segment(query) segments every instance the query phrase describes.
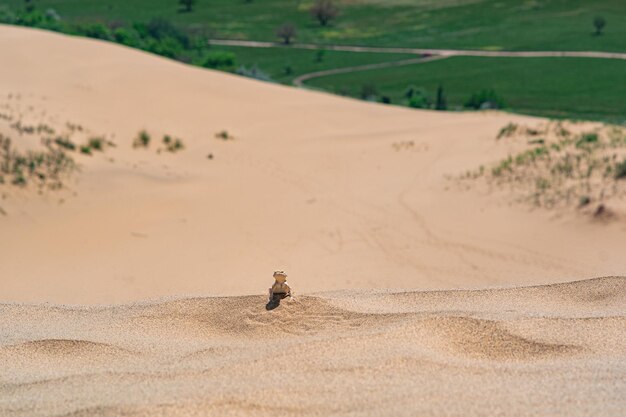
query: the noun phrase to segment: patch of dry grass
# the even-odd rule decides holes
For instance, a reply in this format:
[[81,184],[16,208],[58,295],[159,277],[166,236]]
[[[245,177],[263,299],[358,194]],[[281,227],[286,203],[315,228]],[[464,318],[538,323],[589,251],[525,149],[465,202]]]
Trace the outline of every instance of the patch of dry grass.
[[552,122],[539,129],[512,124],[502,128],[495,139],[501,143],[505,142],[525,145],[525,149],[509,156],[488,167],[481,167],[477,170],[466,174],[463,179],[483,179],[491,186],[497,188],[509,188],[522,200],[539,207],[585,206],[591,203],[605,204],[608,200],[626,195],[626,132],[621,128],[613,126],[605,126],[579,132],[573,131],[575,126],[560,122]]

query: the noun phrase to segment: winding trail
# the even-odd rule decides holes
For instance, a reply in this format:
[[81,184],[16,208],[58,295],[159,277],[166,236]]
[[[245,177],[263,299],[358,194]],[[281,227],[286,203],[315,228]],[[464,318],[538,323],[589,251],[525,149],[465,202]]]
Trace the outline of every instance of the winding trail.
[[212,39],[207,42],[211,45],[234,46],[256,48],[281,48],[317,50],[321,49],[337,51],[364,53],[399,53],[420,55],[420,58],[340,68],[318,71],[301,75],[293,80],[294,86],[303,87],[305,82],[312,79],[332,75],[376,69],[423,63],[455,56],[486,57],[511,57],[528,58],[551,57],[610,59],[626,60],[626,53],[599,52],[593,51],[493,51],[471,50],[437,49],[357,46],[333,45],[324,45],[301,43],[286,45],[282,43],[272,42]]
[[448,58],[445,56],[431,56],[429,57],[424,57],[408,59],[399,61],[395,61],[372,64],[368,64],[357,66],[345,67],[319,71],[305,74],[299,76],[293,80],[293,84],[298,87],[303,87],[305,82],[310,80],[316,78],[339,74],[361,71],[408,65],[423,63]]

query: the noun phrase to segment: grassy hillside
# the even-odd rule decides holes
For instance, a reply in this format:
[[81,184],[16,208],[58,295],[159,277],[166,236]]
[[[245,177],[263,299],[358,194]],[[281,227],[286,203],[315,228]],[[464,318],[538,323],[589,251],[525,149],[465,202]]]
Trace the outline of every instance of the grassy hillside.
[[[589,50],[626,51],[626,8],[623,0],[354,0],[337,0],[341,14],[327,27],[322,27],[312,20],[308,12],[313,0],[197,0],[193,13],[180,12],[178,0],[134,0],[130,1],[110,0],[97,1],[71,0],[33,0],[40,9],[54,8],[63,19],[82,22],[125,22],[146,21],[153,17],[166,17],[189,28],[203,31],[213,37],[261,40],[274,40],[276,27],[285,22],[293,22],[297,27],[300,41],[326,43],[426,47],[549,50]],[[593,18],[600,15],[606,18],[607,24],[604,36],[593,36]],[[24,0],[5,0],[10,7],[21,7]]]

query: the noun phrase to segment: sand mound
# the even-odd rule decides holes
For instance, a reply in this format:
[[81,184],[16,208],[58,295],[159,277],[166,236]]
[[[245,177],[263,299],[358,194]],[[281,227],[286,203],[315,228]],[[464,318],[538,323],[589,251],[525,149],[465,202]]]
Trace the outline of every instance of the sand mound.
[[[2,305],[0,356],[7,365],[0,388],[0,395],[9,400],[0,403],[0,414],[14,416],[102,415],[163,416],[188,415],[330,415],[491,415],[615,415],[626,405],[623,395],[626,366],[626,277],[611,277],[553,285],[489,290],[414,292],[357,291],[303,295],[268,312],[263,296],[193,298],[96,308],[9,304]],[[575,308],[562,307],[572,302]]]
[[42,340],[36,340],[0,348],[0,356],[5,355],[15,355],[28,357],[32,360],[32,355],[40,355],[52,358],[59,357],[82,358],[86,356],[92,356],[97,357],[122,355],[131,353],[129,351],[104,343],[100,343],[81,340],[53,339],[44,339]]
[[571,345],[542,342],[517,335],[507,329],[505,323],[482,319],[477,319],[469,317],[439,317],[425,322],[428,332],[427,337],[439,339],[438,347],[444,350],[475,358],[481,358],[495,360],[528,360],[542,358],[552,358],[562,356],[569,356],[584,350],[580,347]]

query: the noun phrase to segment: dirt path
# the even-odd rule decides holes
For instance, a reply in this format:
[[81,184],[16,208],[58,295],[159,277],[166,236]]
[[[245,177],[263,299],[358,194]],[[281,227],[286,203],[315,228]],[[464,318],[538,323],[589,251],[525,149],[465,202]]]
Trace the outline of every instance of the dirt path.
[[293,80],[293,84],[299,87],[303,87],[305,82],[310,80],[316,78],[339,74],[376,69],[409,65],[428,62],[448,58],[445,56],[433,56],[429,57],[425,57],[415,58],[398,61],[387,62],[372,64],[331,69],[309,73],[301,75]]
[[421,55],[420,58],[408,59],[396,61],[332,69],[303,74],[293,80],[294,86],[303,87],[305,82],[315,78],[360,71],[416,64],[457,56],[494,57],[519,57],[523,58],[546,57],[590,58],[603,59],[619,59],[626,60],[626,53],[616,53],[585,51],[494,51],[406,48],[329,45],[303,44],[299,43],[288,45],[280,43],[270,42],[211,39],[208,44],[214,45],[233,46],[257,48],[285,48],[318,50],[319,49],[338,51],[369,53],[400,53]]
[[626,53],[599,52],[593,51],[493,51],[438,49],[408,48],[375,47],[359,46],[326,45],[306,44],[302,44],[298,43],[290,45],[285,45],[280,43],[251,41],[227,40],[221,40],[213,39],[208,42],[213,45],[236,46],[259,48],[271,48],[280,47],[298,49],[319,49],[354,52],[393,53],[420,54],[418,55],[459,56],[496,57],[561,57],[584,58],[617,59],[626,60]]

